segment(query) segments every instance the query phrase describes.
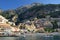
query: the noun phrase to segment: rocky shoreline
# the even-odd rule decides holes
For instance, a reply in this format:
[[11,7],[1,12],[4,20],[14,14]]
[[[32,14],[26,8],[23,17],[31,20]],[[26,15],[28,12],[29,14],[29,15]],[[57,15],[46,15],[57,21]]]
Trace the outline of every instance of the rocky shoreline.
[[56,36],[54,35],[60,36],[60,33],[56,32],[52,33],[27,33],[21,34],[17,36],[16,35],[10,36],[3,36],[5,35],[1,36],[0,37],[14,37],[25,36],[23,37],[28,36],[35,36],[33,35],[37,36],[35,35],[46,36]]
[[56,32],[52,33],[33,33],[27,34],[27,33],[19,35],[22,36],[32,36],[36,35],[45,36],[56,36],[54,35],[60,36],[60,33]]
[[[38,34],[45,35],[60,35],[60,33],[56,32],[57,33],[53,32],[55,33],[32,33],[32,35]],[[25,33],[25,35],[26,35],[26,34]],[[28,35],[29,35],[29,34],[28,33]]]

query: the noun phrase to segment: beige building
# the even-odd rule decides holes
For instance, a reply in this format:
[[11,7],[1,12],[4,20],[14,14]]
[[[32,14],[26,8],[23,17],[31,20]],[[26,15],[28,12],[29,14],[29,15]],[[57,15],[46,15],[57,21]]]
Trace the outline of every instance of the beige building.
[[[6,34],[11,35],[16,34],[16,33],[19,34],[20,29],[15,27],[13,27],[8,24],[3,23],[1,24],[0,25],[0,34],[1,34],[5,35],[3,34],[8,35]],[[18,32],[19,33],[17,33],[17,32]]]
[[9,24],[8,23],[7,24],[8,20],[4,18],[4,17],[0,15],[0,35],[11,35],[15,34],[13,35],[19,34],[20,29],[15,27],[13,27]]

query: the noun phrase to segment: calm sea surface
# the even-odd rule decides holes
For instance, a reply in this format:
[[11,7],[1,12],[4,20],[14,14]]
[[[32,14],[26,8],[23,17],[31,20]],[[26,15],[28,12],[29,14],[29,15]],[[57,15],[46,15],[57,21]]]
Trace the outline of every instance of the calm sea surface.
[[37,35],[23,35],[19,37],[0,37],[0,40],[60,40],[60,36],[58,35],[53,35],[55,36],[50,35],[50,36],[47,35],[43,36],[39,35],[35,34]]

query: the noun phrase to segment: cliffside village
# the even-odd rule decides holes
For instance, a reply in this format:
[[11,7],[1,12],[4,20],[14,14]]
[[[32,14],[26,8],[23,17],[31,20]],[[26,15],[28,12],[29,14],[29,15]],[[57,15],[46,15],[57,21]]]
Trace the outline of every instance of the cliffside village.
[[[12,23],[13,22],[8,22],[8,20],[4,18],[4,17],[0,15],[0,36],[10,36],[15,35],[19,35],[20,33],[19,34],[20,29],[12,26],[11,27]],[[13,24],[15,25],[14,22]]]
[[[58,28],[57,28],[60,31],[59,27],[60,28],[60,18],[51,18],[51,19],[46,19],[46,18],[39,19],[37,20],[37,18],[34,19],[34,21],[29,21],[29,20],[28,21],[24,21],[24,23],[20,23],[17,27],[14,22],[10,22],[7,19],[0,15],[0,36],[15,36],[15,35],[19,36],[21,33],[34,33],[38,31],[40,31],[41,33],[45,33],[45,31],[44,28],[53,28],[53,26],[52,23],[50,21],[54,21],[54,20],[57,20],[58,21],[57,24],[58,24]],[[49,21],[49,20],[51,20]]]

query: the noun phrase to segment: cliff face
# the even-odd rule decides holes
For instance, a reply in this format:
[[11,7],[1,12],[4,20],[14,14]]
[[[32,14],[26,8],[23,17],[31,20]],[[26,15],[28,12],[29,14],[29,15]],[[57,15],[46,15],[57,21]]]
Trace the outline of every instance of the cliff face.
[[49,15],[51,17],[55,18],[59,18],[60,16],[60,4],[46,4],[46,5],[38,3],[34,3],[34,4],[23,6],[13,10],[8,10],[1,12],[0,11],[0,15],[4,16],[6,18],[10,20],[8,21],[12,21],[16,23],[16,25],[20,23],[21,22],[23,22],[27,20],[33,20],[35,18],[39,18],[37,19],[43,18],[47,18],[45,17]]

